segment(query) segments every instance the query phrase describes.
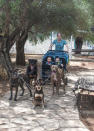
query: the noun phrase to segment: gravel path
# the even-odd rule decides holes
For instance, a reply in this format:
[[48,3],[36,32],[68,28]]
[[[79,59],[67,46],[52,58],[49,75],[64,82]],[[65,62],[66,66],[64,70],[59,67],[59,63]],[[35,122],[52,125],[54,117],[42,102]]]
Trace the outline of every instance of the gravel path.
[[[34,110],[32,100],[33,102],[33,98],[29,97],[29,94],[27,90],[26,91],[24,96],[22,97],[18,97],[18,101],[17,102],[11,101],[8,100],[9,96],[9,92],[7,92],[5,96],[0,100],[0,131],[89,131],[83,124],[80,120],[79,115],[79,113],[75,104],[76,100],[76,99],[73,92],[72,91],[73,86],[74,88],[74,83],[77,79],[80,75],[81,76],[87,75],[85,74],[89,72],[82,73],[84,72],[80,73],[79,72],[79,76],[77,74],[68,74],[69,82],[66,88],[66,94],[64,95],[62,86],[60,90],[60,95],[59,97],[55,95],[53,97],[52,94],[52,90],[50,85],[44,87],[45,101],[45,108],[44,110],[40,108],[39,107]],[[88,74],[91,74],[91,76],[94,72],[92,72]]]

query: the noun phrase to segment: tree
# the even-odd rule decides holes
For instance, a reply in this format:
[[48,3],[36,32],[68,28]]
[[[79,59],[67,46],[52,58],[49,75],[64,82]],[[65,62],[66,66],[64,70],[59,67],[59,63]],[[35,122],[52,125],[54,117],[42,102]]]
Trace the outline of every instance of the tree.
[[13,26],[11,18],[13,16],[11,10],[11,5],[10,0],[5,1],[7,0],[2,1],[2,0],[0,1],[1,9],[0,16],[1,22],[0,20],[1,30],[2,32],[0,38],[0,63],[2,66],[2,67],[6,69],[8,75],[10,75],[10,71],[14,68],[12,66],[10,57],[9,52],[13,44],[14,44],[18,34],[20,33],[20,27],[14,26]]
[[25,61],[24,48],[25,43],[28,37],[28,33],[27,33],[24,31],[23,30],[19,36],[18,40],[16,42],[16,53],[17,51],[16,56],[16,64],[19,65],[25,65]]
[[[83,18],[87,21],[86,22],[88,21],[88,24],[84,24],[83,21],[82,21],[80,25],[82,25],[81,31],[82,30],[83,31],[82,35],[84,38],[84,39],[89,41],[94,42],[94,34],[91,30],[92,27],[93,29],[94,25],[94,8],[93,4],[94,6],[94,1],[92,0],[80,0],[78,1],[74,0],[75,2],[75,4],[76,8],[80,9],[83,13],[84,11],[83,16],[84,14]],[[82,13],[81,14],[82,16]]]
[[49,35],[51,31],[57,32],[58,31],[62,33],[64,37],[68,38],[71,34],[75,34],[78,29],[87,29],[88,25],[88,20],[85,19],[86,17],[85,13],[82,10],[82,8],[76,8],[77,4],[76,5],[75,0],[49,0],[15,0],[0,0],[1,9],[0,16],[0,25],[2,29],[4,35],[5,36],[1,37],[0,48],[0,52],[1,56],[3,56],[0,60],[6,69],[8,73],[12,70],[12,66],[10,58],[9,52],[12,46],[16,43],[16,48],[17,52],[16,59],[16,63],[24,65],[25,63],[24,50],[24,46],[26,41],[28,37],[28,35],[32,37],[30,38],[33,40],[41,39],[43,34],[44,38]]

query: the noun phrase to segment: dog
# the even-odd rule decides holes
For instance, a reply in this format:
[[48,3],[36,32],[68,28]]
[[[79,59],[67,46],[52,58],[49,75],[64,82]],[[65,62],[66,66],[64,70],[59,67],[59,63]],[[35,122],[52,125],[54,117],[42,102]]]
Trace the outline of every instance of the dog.
[[32,86],[35,80],[36,82],[37,78],[37,65],[36,65],[32,63],[33,64],[30,64],[27,68],[27,69],[26,73],[28,77],[28,81],[30,84]]
[[32,96],[32,92],[30,86],[26,81],[26,76],[22,74],[18,74],[18,72],[16,71],[12,71],[11,74],[9,84],[10,82],[10,96],[9,100],[12,100],[13,96],[13,88],[17,89],[16,90],[15,94],[14,101],[18,101],[17,100],[18,86],[19,87],[22,89],[22,93],[19,95],[23,96],[24,94],[24,89],[25,91],[24,87],[24,83],[28,89],[30,93],[30,96]]
[[[61,80],[64,80],[63,77],[64,79],[64,74],[63,69],[59,68],[58,65],[52,65],[51,68],[51,80],[53,91],[53,96],[54,94],[54,89],[56,86],[56,92],[58,96],[59,94],[59,89],[61,85]],[[65,91],[65,83],[64,85],[64,93]],[[64,82],[65,81],[63,81],[63,82]]]
[[34,98],[34,108],[37,106],[42,106],[44,109],[44,94],[41,80],[38,80],[35,85]]
[[[58,71],[60,75],[61,81],[62,79],[64,86],[63,84],[64,94],[65,92],[65,87],[67,84],[67,80],[68,82],[67,77],[65,77],[64,73],[64,69],[60,67],[58,67]],[[60,84],[61,84],[61,83],[60,82]]]
[[56,65],[52,65],[51,68],[51,81],[53,89],[53,96],[54,94],[54,89],[56,86],[56,92],[59,96],[59,90],[61,83],[61,76],[58,70],[58,66]]

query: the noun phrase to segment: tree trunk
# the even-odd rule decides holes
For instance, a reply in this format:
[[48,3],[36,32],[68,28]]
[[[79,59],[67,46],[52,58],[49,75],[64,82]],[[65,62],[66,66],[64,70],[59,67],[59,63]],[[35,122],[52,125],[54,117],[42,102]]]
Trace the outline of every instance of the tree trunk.
[[22,43],[19,42],[17,43],[16,44],[16,63],[17,65],[21,65],[24,66],[25,65],[25,61],[24,48],[24,42],[20,48],[20,44]]
[[[8,39],[4,37],[0,37],[0,66],[2,69],[0,70],[5,70],[8,76],[10,76],[10,73],[12,69],[11,59],[10,59],[8,47]],[[2,77],[3,73],[2,75],[3,71],[0,72],[0,76],[2,79]]]
[[26,32],[22,32],[22,33],[17,42],[16,43],[16,64],[19,65],[24,66],[25,64],[25,60],[24,47],[25,43],[27,39],[28,35]]

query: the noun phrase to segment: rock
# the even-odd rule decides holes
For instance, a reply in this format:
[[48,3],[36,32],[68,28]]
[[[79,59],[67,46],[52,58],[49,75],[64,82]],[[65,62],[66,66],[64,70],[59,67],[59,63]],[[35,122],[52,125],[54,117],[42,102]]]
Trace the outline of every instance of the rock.
[[30,124],[31,122],[32,121],[27,121],[22,118],[13,118],[9,121],[12,123],[24,125]]
[[9,123],[5,124],[0,125],[0,130],[3,131],[3,128],[5,130],[6,129],[7,131],[10,127],[9,128]]
[[37,120],[41,126],[42,124],[44,128],[50,131],[50,130],[54,130],[59,128],[59,124],[57,120],[53,119],[44,118],[40,118]]
[[59,130],[62,131],[90,131],[88,129],[80,128],[75,128],[77,129],[73,128],[63,128]]
[[7,123],[8,125],[9,121],[9,120],[4,118],[0,118],[0,125],[6,124]]
[[77,120],[64,120],[60,121],[59,125],[60,123],[60,127],[67,128],[84,128],[85,127],[82,123],[81,121]]
[[33,131],[45,131],[45,129],[41,127],[37,127],[33,129],[31,130]]
[[[16,128],[11,128],[11,131],[22,131],[22,128],[20,127]],[[9,131],[10,131],[10,130],[9,129]]]

